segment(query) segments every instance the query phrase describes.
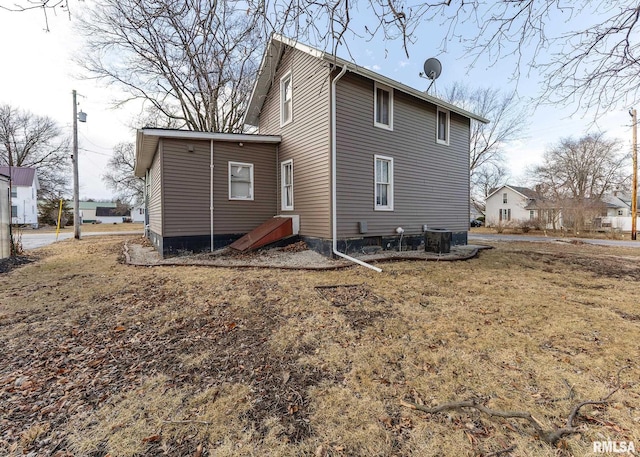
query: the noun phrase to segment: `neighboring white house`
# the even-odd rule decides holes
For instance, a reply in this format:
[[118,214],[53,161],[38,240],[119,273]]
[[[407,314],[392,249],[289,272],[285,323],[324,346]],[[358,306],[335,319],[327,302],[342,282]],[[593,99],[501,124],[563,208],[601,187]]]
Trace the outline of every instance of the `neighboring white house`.
[[[596,230],[607,230],[632,231],[632,215],[631,196],[615,191],[613,194],[604,196],[602,200],[606,206],[606,216],[598,217],[594,219],[593,225]],[[636,227],[640,227],[640,218],[636,219]]]
[[561,208],[549,201],[542,199],[538,192],[530,188],[506,185],[491,191],[486,200],[485,223],[487,227],[501,226],[505,227],[521,225],[528,222],[546,229],[561,228],[563,224]]
[[140,204],[135,206],[131,209],[131,218],[133,223],[145,223],[145,206],[144,204]]
[[117,224],[125,222],[125,220],[130,220],[130,210],[126,207],[108,207],[98,206],[95,211],[96,222],[108,224]]
[[11,204],[11,223],[17,225],[30,225],[36,229],[38,226],[38,217],[37,194],[39,186],[36,169],[29,167],[0,167],[0,174],[9,176],[11,184],[10,200]]
[[96,215],[96,209],[99,207],[112,208],[116,208],[117,204],[113,202],[106,202],[84,201],[79,201],[79,207],[81,219],[81,223],[85,224],[90,223],[95,223],[98,221]]
[[10,247],[10,234],[9,230],[10,222],[10,206],[9,202],[10,192],[9,177],[2,174],[0,174],[0,259],[8,258],[11,252]]
[[526,209],[535,198],[535,191],[524,187],[520,187],[505,185],[495,189],[494,188],[486,198],[485,222],[487,226],[508,225],[513,225],[518,221],[530,220],[538,217],[535,210]]

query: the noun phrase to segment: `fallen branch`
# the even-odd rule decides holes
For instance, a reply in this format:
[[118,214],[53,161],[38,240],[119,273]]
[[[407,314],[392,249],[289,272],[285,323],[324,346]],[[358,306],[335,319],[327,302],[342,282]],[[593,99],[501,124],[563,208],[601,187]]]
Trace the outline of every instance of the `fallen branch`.
[[493,452],[485,455],[484,457],[495,457],[500,456],[500,455],[509,453],[516,449],[517,445],[515,445],[510,446],[510,447]]
[[527,421],[535,431],[535,435],[541,440],[553,446],[557,445],[558,441],[567,436],[579,433],[579,429],[573,425],[575,419],[582,407],[589,405],[605,404],[609,402],[609,398],[620,388],[617,387],[601,400],[590,400],[584,401],[574,406],[569,415],[567,421],[566,426],[550,430],[546,430],[541,422],[534,417],[531,413],[522,411],[508,411],[496,410],[489,408],[482,404],[476,399],[465,401],[447,403],[431,408],[408,401],[401,401],[401,406],[416,410],[430,414],[436,414],[445,411],[458,410],[462,410],[466,408],[472,408],[491,417],[498,417],[508,419],[521,419]]

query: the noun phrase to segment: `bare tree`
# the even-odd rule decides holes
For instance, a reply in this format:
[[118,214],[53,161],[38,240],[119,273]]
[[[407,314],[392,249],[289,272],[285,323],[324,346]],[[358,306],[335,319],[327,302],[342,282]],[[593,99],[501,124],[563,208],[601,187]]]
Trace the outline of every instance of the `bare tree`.
[[160,0],[152,2],[142,2],[138,0],[98,0],[77,22],[78,30],[86,39],[85,53],[78,61],[93,77],[118,86],[125,96],[117,102],[122,103],[139,99],[180,127],[200,131],[238,132],[242,130],[242,121],[263,47],[264,39],[260,39],[256,25],[257,18],[236,2],[204,0]]
[[71,12],[68,0],[15,0],[10,4],[0,4],[0,10],[3,10],[11,12],[24,12],[36,10],[41,11],[44,17],[45,31],[49,32],[49,14],[57,15],[59,11],[67,15],[71,19]]
[[619,141],[606,139],[603,133],[585,135],[579,139],[565,138],[545,152],[543,164],[533,169],[533,179],[540,184],[540,189],[544,189],[546,201],[554,202],[555,208],[562,208],[563,224],[572,228],[577,232],[583,230],[585,222],[590,217],[596,215],[602,209],[602,198],[604,194],[618,187],[623,187],[629,177],[625,174],[624,169],[629,157],[620,153],[621,147]]
[[144,194],[144,178],[139,178],[134,175],[135,157],[135,147],[134,143],[118,143],[113,150],[114,153],[108,162],[108,171],[104,174],[102,178],[108,188],[114,191],[122,201],[129,203],[142,203]]
[[9,105],[0,105],[0,164],[6,166],[29,167],[36,168],[39,182],[41,187],[39,197],[58,197],[66,193],[68,181],[69,138],[64,135],[59,125],[49,117],[36,115],[32,113],[20,110]]
[[[640,26],[640,5],[634,1],[612,2],[605,0],[555,0],[439,1],[369,0],[364,2],[350,1],[249,0],[249,10],[264,17],[265,28],[281,31],[293,37],[305,37],[311,42],[325,40],[335,50],[339,44],[349,46],[345,38],[354,36],[371,38],[380,35],[386,40],[402,40],[408,57],[409,44],[416,42],[420,31],[431,24],[442,28],[440,51],[447,52],[450,42],[463,43],[466,55],[472,56],[471,67],[482,61],[482,66],[490,66],[504,58],[515,59],[514,78],[518,78],[522,71],[543,74],[542,82],[543,100],[553,103],[576,103],[576,110],[594,108],[597,112],[634,102],[640,93],[640,45],[637,39]],[[374,18],[363,26],[353,19],[359,11],[373,12]]]
[[473,88],[461,83],[456,83],[445,91],[443,98],[452,103],[491,120],[490,124],[485,124],[472,120],[470,136],[470,158],[471,200],[478,210],[482,210],[484,206],[484,200],[490,189],[503,184],[506,179],[507,175],[504,165],[504,156],[505,148],[510,142],[524,137],[526,130],[527,109],[525,104],[521,103],[513,92],[505,94],[494,88]]

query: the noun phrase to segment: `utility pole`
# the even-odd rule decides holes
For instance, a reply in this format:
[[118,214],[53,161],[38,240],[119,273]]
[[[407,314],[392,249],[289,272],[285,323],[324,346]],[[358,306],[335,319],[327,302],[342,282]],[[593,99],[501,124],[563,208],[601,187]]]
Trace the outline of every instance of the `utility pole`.
[[633,153],[632,155],[633,169],[632,192],[632,223],[631,234],[632,240],[636,240],[637,236],[636,230],[637,220],[637,202],[638,180],[637,148],[637,113],[636,109],[631,109],[629,112],[632,118],[632,133],[633,131],[632,142]]
[[79,184],[78,161],[78,127],[77,123],[78,119],[77,109],[76,90],[72,90],[73,100],[73,150],[72,154],[73,170],[73,180],[74,220],[74,238],[80,240],[80,235],[79,192]]

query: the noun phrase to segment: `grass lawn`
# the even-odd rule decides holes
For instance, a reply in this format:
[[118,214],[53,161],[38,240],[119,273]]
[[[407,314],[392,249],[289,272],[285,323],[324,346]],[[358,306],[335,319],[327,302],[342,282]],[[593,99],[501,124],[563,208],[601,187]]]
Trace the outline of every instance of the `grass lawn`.
[[[461,262],[399,262],[383,264],[381,274],[359,267],[326,272],[188,267],[134,267],[121,264],[122,237],[88,237],[80,241],[67,241],[33,251],[36,260],[0,276],[0,455],[113,456],[474,456],[503,455],[522,456],[592,456],[594,440],[632,441],[640,449],[640,313],[637,284],[640,279],[640,250],[562,243],[499,243],[473,260]],[[494,410],[527,411],[547,430],[565,426],[571,409],[583,400],[599,400],[618,388],[607,403],[582,407],[573,424],[580,432],[563,438],[555,448],[539,440],[529,421],[491,417],[472,409],[429,414],[402,406],[410,402],[431,407],[454,401],[475,400]]]

